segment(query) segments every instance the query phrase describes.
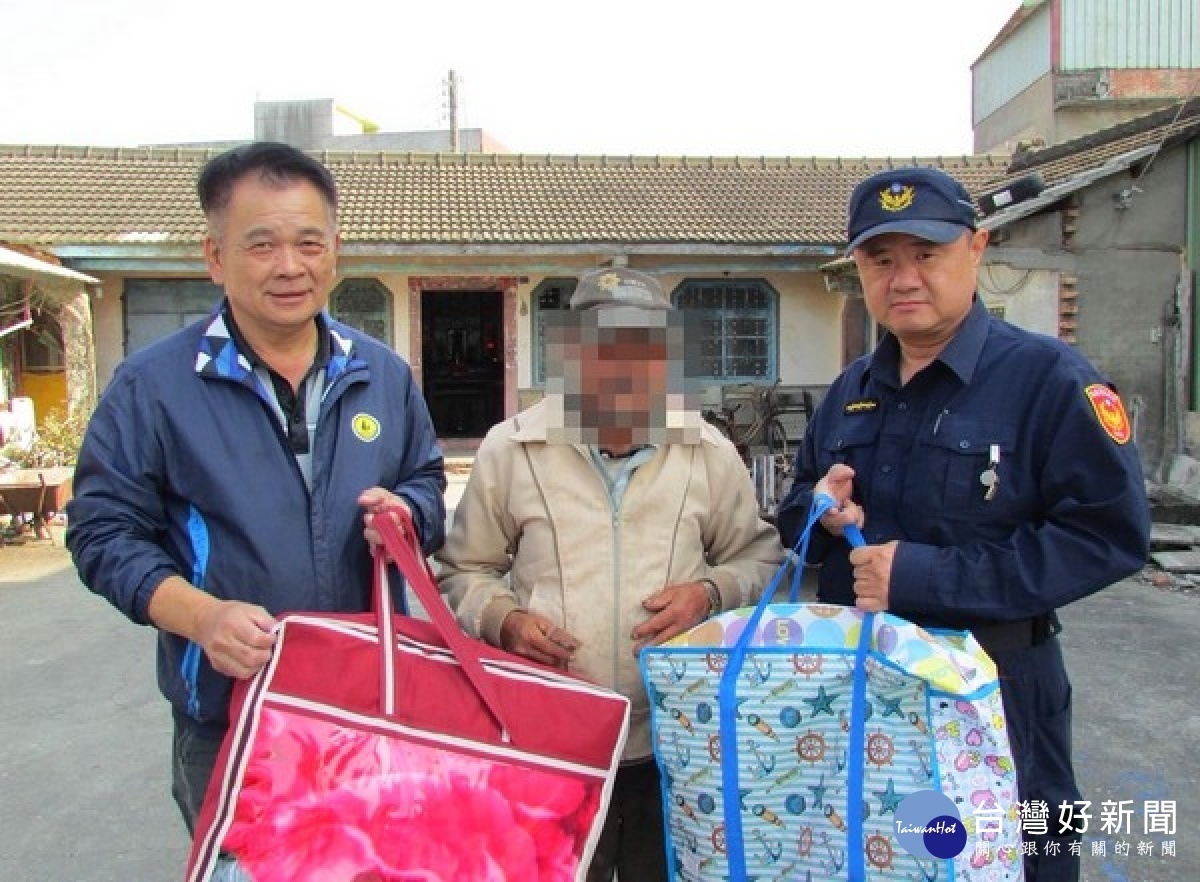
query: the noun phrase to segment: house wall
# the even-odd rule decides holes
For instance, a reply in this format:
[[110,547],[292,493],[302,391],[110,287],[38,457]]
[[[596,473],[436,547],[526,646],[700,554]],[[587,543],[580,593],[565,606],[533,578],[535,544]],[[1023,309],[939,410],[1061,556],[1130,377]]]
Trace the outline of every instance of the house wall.
[[[828,292],[818,271],[774,273],[742,273],[745,278],[763,278],[778,292],[778,365],[782,384],[828,385],[840,370],[842,296]],[[124,355],[124,321],[122,299],[124,276],[102,273],[103,295],[93,301],[98,386],[103,390]],[[349,261],[342,269],[342,276],[375,277],[391,292],[394,350],[411,362],[413,334],[413,296],[409,284],[417,277],[402,273],[382,273],[359,270]],[[524,275],[516,263],[508,277],[516,277],[516,388],[525,390],[533,384],[533,311],[529,295],[547,275]],[[723,275],[719,261],[714,263],[711,270],[699,272],[665,272],[650,259],[634,265],[657,275],[669,292],[687,278],[719,278]],[[425,271],[419,278],[459,277],[464,274],[448,263],[443,272]],[[582,272],[593,264],[582,261],[572,272]]]
[[1019,141],[1041,138],[1047,143],[1055,143],[1054,79],[1052,74],[1045,74],[1014,96],[1007,102],[976,121],[974,125],[974,150],[978,153],[993,151],[1012,151]]
[[1052,25],[1051,7],[1047,3],[1031,15],[1001,42],[977,60],[972,67],[972,122],[976,126],[1028,89],[1040,78],[1049,76],[1053,68],[1051,29]]
[[53,410],[64,411],[67,398],[66,377],[66,370],[38,371],[25,370],[20,377],[18,395],[30,398],[33,402],[35,418],[38,423]]
[[1059,298],[1060,276],[1059,271],[1013,267],[1002,262],[1003,256],[996,256],[995,262],[985,261],[981,267],[978,278],[978,292],[988,307],[1002,307],[1005,321],[1026,329],[1050,336],[1059,336]]
[[94,273],[103,283],[99,297],[93,298],[93,330],[95,342],[97,387],[100,392],[107,386],[117,366],[124,357],[124,338],[122,296],[124,277],[118,274],[104,273]]
[[[992,256],[1008,263],[1007,279],[1030,268],[1049,278],[1058,273],[1065,287],[1073,282],[1077,292],[1076,347],[1117,387],[1137,428],[1137,442],[1147,473],[1155,471],[1175,438],[1165,391],[1176,376],[1174,357],[1178,324],[1171,321],[1185,232],[1186,168],[1183,149],[1163,150],[1140,179],[1126,172],[1103,179],[1080,191],[1057,210],[1015,222],[1004,229],[1007,238]],[[1076,231],[1063,243],[1064,222]]]
[[1172,435],[1167,420],[1165,385],[1173,373],[1174,334],[1179,328],[1169,320],[1179,278],[1184,234],[1186,168],[1183,151],[1177,149],[1159,153],[1148,172],[1135,183],[1140,192],[1133,192],[1125,209],[1116,199],[1135,182],[1128,173],[1101,181],[1080,193],[1078,227],[1075,240],[1078,244],[1079,347],[1118,387],[1131,409],[1138,412],[1141,450],[1144,463],[1158,464]]

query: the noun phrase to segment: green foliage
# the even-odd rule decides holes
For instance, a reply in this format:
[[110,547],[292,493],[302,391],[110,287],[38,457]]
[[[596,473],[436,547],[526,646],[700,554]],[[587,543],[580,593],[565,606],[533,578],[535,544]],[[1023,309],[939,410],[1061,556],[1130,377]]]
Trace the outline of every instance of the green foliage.
[[10,445],[0,450],[0,454],[22,468],[37,468],[74,465],[86,430],[87,420],[81,416],[70,417],[66,415],[62,408],[51,408],[41,420],[32,445],[27,449]]

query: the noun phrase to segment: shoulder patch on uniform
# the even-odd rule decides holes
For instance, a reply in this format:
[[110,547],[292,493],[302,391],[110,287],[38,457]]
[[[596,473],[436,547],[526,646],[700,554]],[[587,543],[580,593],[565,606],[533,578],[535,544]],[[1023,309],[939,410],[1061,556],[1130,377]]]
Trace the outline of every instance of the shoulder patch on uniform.
[[1126,444],[1132,438],[1132,428],[1119,396],[1112,388],[1104,384],[1093,384],[1085,387],[1084,392],[1091,404],[1099,422],[1109,436],[1118,444]]
[[879,405],[878,399],[870,398],[865,399],[860,399],[848,402],[844,408],[844,414],[853,414],[869,412],[877,409]]
[[353,418],[351,427],[354,434],[359,440],[369,443],[377,439],[380,433],[380,425],[378,420],[374,416],[364,413],[358,413]]

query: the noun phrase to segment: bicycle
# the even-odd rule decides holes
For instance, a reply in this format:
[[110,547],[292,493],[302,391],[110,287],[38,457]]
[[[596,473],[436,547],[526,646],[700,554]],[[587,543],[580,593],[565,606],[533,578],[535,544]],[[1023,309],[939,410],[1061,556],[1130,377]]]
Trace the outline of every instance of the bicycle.
[[738,388],[749,389],[754,409],[754,417],[749,426],[743,429],[735,419],[744,402],[722,403],[719,412],[709,409],[702,411],[704,418],[717,427],[732,441],[745,462],[750,464],[750,451],[752,447],[765,447],[769,455],[788,458],[788,445],[787,434],[779,415],[786,409],[780,404],[778,390],[779,380],[769,386],[756,386],[744,384]]
[[[769,386],[742,386],[749,390],[754,410],[754,420],[743,430],[735,416],[745,402],[723,403],[718,411],[709,409],[702,410],[703,417],[715,426],[731,440],[752,477],[760,511],[771,515],[786,486],[792,465],[788,449],[787,433],[778,415],[787,409],[779,402],[778,381]],[[766,447],[767,461],[756,461],[750,450],[755,447]]]

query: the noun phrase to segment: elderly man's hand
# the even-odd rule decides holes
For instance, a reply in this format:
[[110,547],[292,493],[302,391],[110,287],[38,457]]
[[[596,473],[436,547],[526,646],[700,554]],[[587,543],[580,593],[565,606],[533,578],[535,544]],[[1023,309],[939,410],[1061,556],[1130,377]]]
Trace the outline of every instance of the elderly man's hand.
[[667,586],[644,600],[642,605],[652,616],[634,628],[631,633],[635,657],[646,645],[657,645],[667,641],[700,623],[706,618],[709,608],[709,592],[703,582],[695,581]]
[[501,648],[545,664],[565,669],[574,656],[574,652],[581,645],[578,639],[543,616],[524,610],[513,610],[504,618],[500,631]]

